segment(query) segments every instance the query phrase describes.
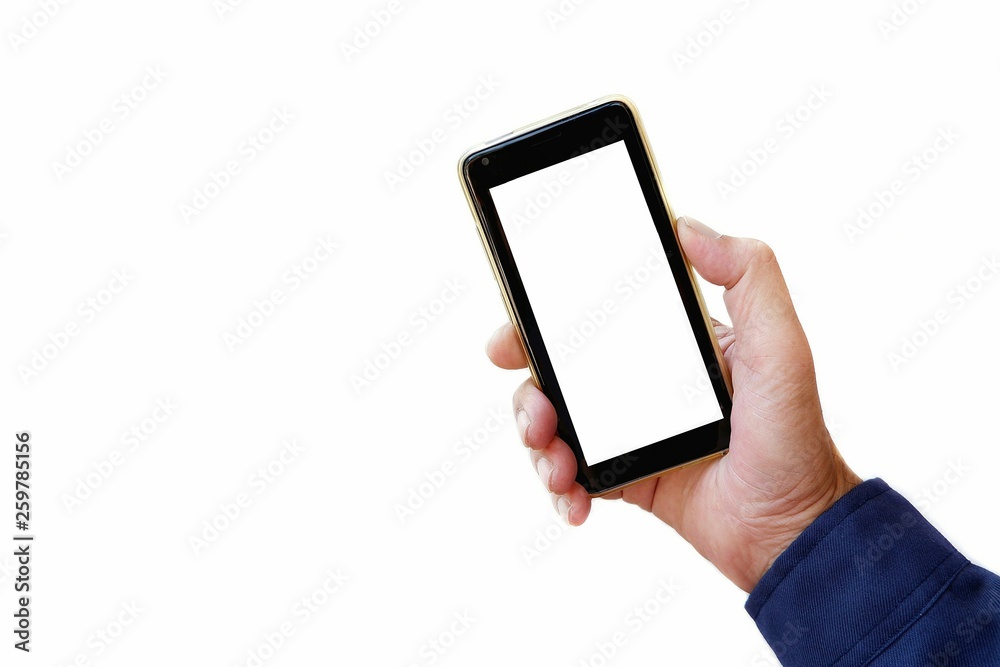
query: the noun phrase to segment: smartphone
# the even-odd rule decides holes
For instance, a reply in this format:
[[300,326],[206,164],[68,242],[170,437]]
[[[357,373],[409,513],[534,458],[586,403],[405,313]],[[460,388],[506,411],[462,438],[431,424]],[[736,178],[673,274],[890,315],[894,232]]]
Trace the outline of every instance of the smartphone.
[[729,447],[732,394],[730,378],[693,273],[678,243],[674,217],[665,197],[638,112],[628,98],[617,96],[603,98],[470,149],[459,161],[459,176],[510,318],[519,335],[535,383],[554,405],[558,419],[557,434],[572,448],[578,463],[577,481],[593,496],[600,496],[669,470],[724,454]]

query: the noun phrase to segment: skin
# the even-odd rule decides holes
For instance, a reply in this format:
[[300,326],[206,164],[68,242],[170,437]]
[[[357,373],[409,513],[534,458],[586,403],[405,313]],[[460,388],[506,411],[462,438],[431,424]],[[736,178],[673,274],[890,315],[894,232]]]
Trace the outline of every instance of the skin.
[[[761,241],[720,235],[695,219],[683,217],[677,221],[678,236],[684,253],[702,279],[725,288],[724,298],[732,327],[713,321],[733,382],[732,437],[728,456],[665,473],[608,496],[642,507],[670,526],[742,590],[750,592],[779,555],[824,511],[861,481],[843,461],[825,425],[819,399],[812,355],[773,252]],[[592,500],[575,480],[578,465],[568,445],[556,436],[556,416],[553,406],[529,377],[514,393],[513,406],[521,440],[530,451],[530,459],[560,514],[571,525],[581,525],[590,513]],[[495,365],[505,369],[525,369],[527,364],[522,345],[511,323],[500,326],[487,345],[487,354]]]

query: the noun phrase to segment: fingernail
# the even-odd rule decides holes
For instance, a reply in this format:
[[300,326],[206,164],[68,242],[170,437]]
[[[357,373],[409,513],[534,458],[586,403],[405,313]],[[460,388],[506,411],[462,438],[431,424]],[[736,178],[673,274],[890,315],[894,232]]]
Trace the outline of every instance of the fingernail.
[[551,491],[551,480],[553,469],[551,462],[546,457],[540,457],[536,464],[536,471],[543,482],[547,490]]
[[569,500],[564,496],[560,496],[557,502],[557,509],[561,517],[566,524],[570,525],[569,516],[572,506]]
[[527,433],[531,423],[530,419],[527,413],[522,407],[518,407],[516,411],[516,421],[522,442],[526,447],[528,446],[527,439]]
[[704,236],[717,239],[723,236],[717,232],[698,220],[685,216],[683,216],[678,220],[694,231]]

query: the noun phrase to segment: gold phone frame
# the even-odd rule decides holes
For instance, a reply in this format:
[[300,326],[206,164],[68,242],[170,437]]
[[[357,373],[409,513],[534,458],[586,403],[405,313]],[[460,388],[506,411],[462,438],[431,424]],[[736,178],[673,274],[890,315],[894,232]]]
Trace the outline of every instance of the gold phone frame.
[[[651,162],[655,184],[668,213],[672,229],[703,318],[703,322],[710,334],[715,356],[730,397],[734,397],[730,371],[726,363],[695,273],[681,246],[677,230],[677,219],[666,195],[656,160],[650,146],[643,121],[633,101],[624,95],[608,95],[514,130],[493,140],[473,146],[462,155],[458,163],[459,180],[476,224],[476,228],[484,251],[488,259],[511,323],[518,335],[534,384],[540,388],[541,383],[531,355],[508,290],[500,276],[499,267],[486,239],[484,216],[477,206],[464,172],[464,166],[471,155],[506,142],[545,126],[607,103],[619,103],[627,108],[635,121],[635,127],[644,151]],[[621,491],[645,480],[720,457],[728,453],[728,449],[683,463],[589,495],[593,497],[601,497]]]

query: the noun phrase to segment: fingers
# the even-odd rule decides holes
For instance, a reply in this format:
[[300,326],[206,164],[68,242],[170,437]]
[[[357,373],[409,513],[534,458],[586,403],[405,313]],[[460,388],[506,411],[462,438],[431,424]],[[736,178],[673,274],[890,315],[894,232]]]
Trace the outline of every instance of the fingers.
[[561,495],[553,494],[552,498],[553,506],[567,524],[577,526],[582,525],[589,515],[591,507],[591,499],[581,485],[574,483],[573,487],[566,493]]
[[518,430],[522,443],[527,447],[534,450],[541,450],[551,443],[556,434],[557,417],[554,407],[546,397],[535,385],[529,377],[515,391],[513,398],[513,409]]
[[765,334],[768,340],[783,340],[786,345],[804,339],[785,281],[772,251],[767,245],[757,240],[723,236],[694,219],[682,216],[677,223],[678,235],[686,255],[697,272],[708,282],[726,287],[725,301],[737,336],[743,340],[745,335],[753,337],[759,332]]
[[553,505],[567,523],[574,526],[582,524],[590,513],[591,499],[581,485],[576,482],[577,466],[576,458],[568,444],[556,435],[557,416],[551,403],[529,378],[519,386],[514,395],[513,404],[518,429],[522,442],[531,450],[530,459],[544,486],[553,495]]
[[571,449],[561,438],[555,437],[545,447],[531,451],[531,460],[543,484],[552,496],[553,506],[567,524],[574,526],[581,525],[590,514],[591,499],[582,486],[576,482],[577,462]]
[[732,327],[721,323],[714,318],[712,318],[714,332],[719,342],[720,348],[723,354],[725,354],[729,348],[735,341],[735,335]]
[[519,336],[511,323],[507,322],[495,331],[491,339],[487,342],[486,351],[489,358],[496,366],[506,369],[519,369],[527,367],[527,360]]
[[540,450],[532,450],[531,455],[531,460],[541,481],[548,491],[558,494],[567,494],[576,483],[577,463],[571,448],[561,439],[556,437],[547,446]]

